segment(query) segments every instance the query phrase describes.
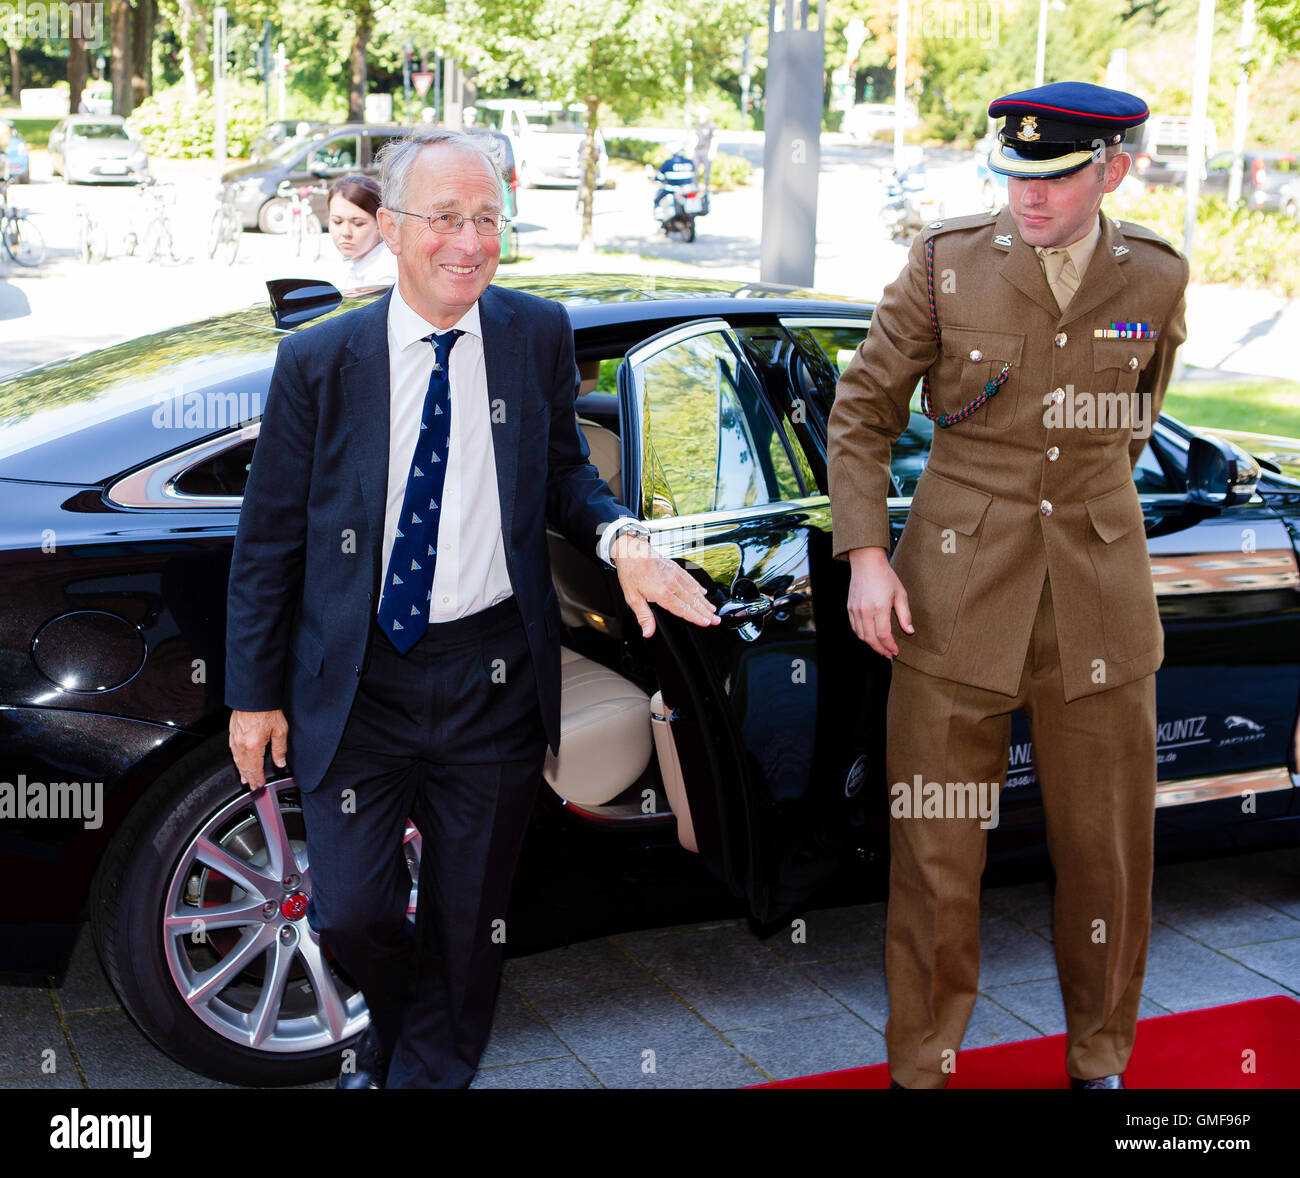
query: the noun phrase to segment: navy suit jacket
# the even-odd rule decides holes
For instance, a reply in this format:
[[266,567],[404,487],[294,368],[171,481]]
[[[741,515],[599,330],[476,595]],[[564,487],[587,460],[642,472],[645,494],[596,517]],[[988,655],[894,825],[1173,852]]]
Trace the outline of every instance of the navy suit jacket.
[[[337,750],[357,689],[371,625],[378,607],[388,473],[389,414],[388,309],[391,295],[285,338],[280,345],[241,511],[229,582],[225,701],[233,710],[284,710],[289,720],[289,753],[298,785],[309,792],[318,785]],[[573,407],[578,384],[570,319],[560,303],[490,285],[479,300],[506,565],[528,638],[545,732],[552,750],[558,749],[560,702],[560,617],[550,574],[546,534],[547,518],[579,549],[593,553],[602,527],[629,512],[618,504],[590,462]]]

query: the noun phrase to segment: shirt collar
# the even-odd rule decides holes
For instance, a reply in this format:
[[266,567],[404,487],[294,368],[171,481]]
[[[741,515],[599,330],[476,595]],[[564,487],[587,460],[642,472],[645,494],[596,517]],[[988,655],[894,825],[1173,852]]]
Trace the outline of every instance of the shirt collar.
[[399,350],[403,350],[415,343],[424,340],[429,334],[454,329],[473,334],[481,340],[482,336],[478,301],[449,329],[435,328],[412,309],[401,296],[398,285],[394,283],[389,304],[388,319],[390,337]]
[[[1075,272],[1081,282],[1099,241],[1101,228],[1100,214],[1094,220],[1091,231],[1081,239],[1062,248],[1068,253],[1074,264]],[[1050,247],[1035,247],[1036,254],[1041,259],[1050,251]]]

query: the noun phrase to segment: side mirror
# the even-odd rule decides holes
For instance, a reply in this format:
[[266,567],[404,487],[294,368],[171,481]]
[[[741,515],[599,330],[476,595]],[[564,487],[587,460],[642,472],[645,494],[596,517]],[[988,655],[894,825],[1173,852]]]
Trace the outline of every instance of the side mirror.
[[1193,502],[1211,507],[1226,508],[1248,502],[1255,493],[1261,469],[1251,455],[1233,443],[1215,436],[1197,435],[1192,438],[1189,449],[1187,473],[1188,498]]

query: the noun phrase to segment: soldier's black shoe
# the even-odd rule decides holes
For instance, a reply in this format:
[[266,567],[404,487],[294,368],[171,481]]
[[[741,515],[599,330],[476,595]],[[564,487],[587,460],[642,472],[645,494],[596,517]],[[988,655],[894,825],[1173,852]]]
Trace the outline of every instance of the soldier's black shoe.
[[336,1089],[384,1089],[389,1061],[383,1053],[380,1041],[372,1023],[358,1044],[356,1051],[356,1070],[341,1072],[335,1086]]
[[1085,1080],[1070,1076],[1070,1090],[1081,1090],[1124,1089],[1123,1073],[1103,1076]]

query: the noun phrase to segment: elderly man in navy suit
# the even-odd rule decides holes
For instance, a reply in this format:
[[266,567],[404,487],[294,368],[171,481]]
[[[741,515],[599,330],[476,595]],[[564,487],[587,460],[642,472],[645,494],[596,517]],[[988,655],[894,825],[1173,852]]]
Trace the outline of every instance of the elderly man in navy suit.
[[[373,1021],[353,1070],[341,1075],[339,1087],[466,1087],[472,1079],[489,1030],[502,953],[492,926],[505,915],[510,885],[546,752],[559,742],[559,613],[548,575],[545,532],[548,516],[570,539],[615,566],[629,606],[648,636],[654,628],[650,602],[703,626],[718,621],[699,584],[648,545],[645,530],[616,502],[589,461],[573,407],[578,382],[570,320],[559,303],[489,285],[498,265],[503,218],[496,167],[472,137],[429,127],[389,148],[382,162],[380,228],[398,263],[398,282],[388,296],[282,341],[242,509],[230,580],[226,693],[232,754],[249,789],[263,788],[266,747],[279,767],[291,751],[303,803],[312,879],[308,920],[365,993]],[[404,919],[410,883],[400,845],[408,815],[423,833],[419,902],[413,931]]]

